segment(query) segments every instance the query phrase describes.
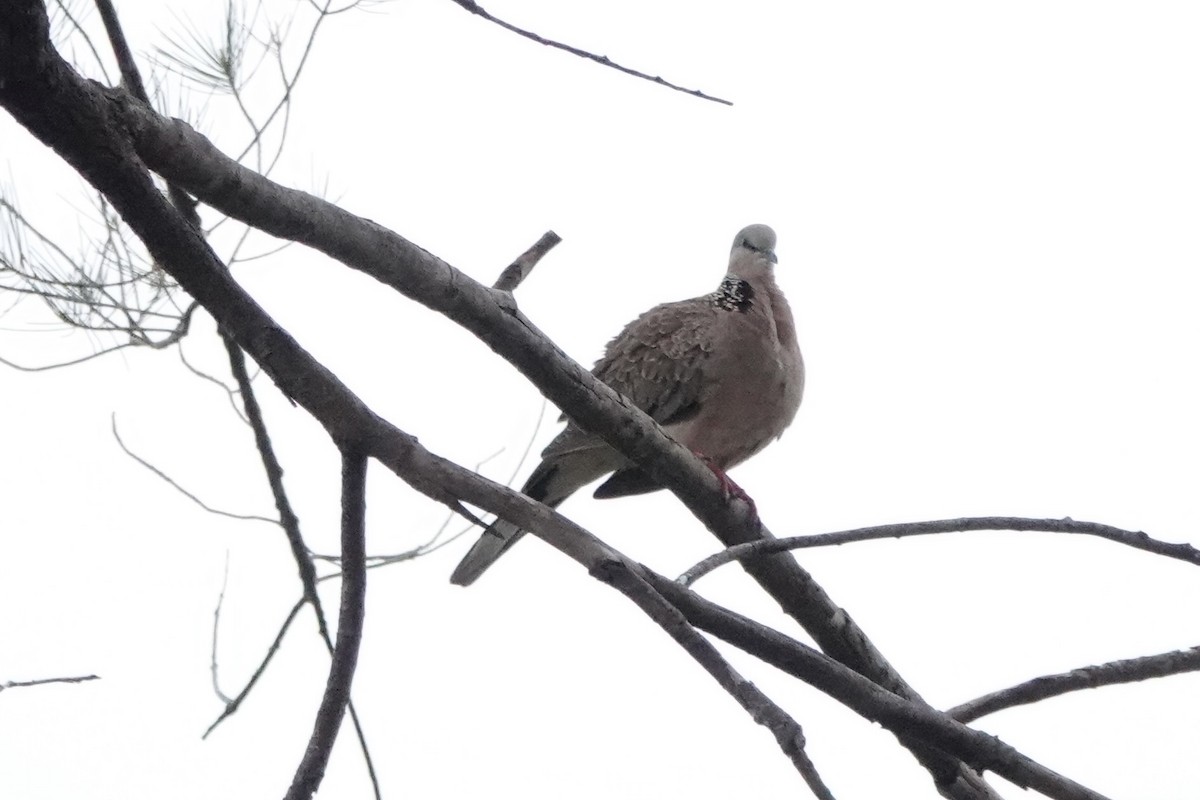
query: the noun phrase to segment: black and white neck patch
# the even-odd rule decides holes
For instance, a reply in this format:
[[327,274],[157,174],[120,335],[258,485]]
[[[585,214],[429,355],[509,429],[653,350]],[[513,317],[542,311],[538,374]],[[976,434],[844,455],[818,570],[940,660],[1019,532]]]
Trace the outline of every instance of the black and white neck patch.
[[713,303],[717,308],[728,311],[746,312],[753,306],[754,289],[748,282],[734,276],[727,275],[723,280],[719,288],[712,296]]

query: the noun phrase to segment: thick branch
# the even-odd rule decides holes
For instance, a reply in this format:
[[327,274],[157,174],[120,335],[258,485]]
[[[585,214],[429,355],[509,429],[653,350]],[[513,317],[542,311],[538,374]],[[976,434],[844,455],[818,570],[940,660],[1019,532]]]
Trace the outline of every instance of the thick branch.
[[780,747],[790,758],[816,796],[825,800],[831,800],[832,796],[821,780],[805,750],[805,738],[801,728],[792,718],[752,683],[744,678],[724,659],[713,645],[696,631],[681,613],[661,596],[629,562],[622,559],[603,562],[592,569],[592,576],[622,592],[661,627],[727,691],[751,716],[756,722],[768,728],[774,735]]

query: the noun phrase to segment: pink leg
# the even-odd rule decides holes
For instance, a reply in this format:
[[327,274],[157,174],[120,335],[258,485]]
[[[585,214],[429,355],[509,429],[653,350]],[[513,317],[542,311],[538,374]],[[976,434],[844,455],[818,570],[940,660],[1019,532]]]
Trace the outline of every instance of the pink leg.
[[693,451],[705,463],[718,479],[727,497],[736,497],[746,502],[750,507],[753,516],[757,518],[757,509],[754,500],[735,482],[709,457],[697,451]]

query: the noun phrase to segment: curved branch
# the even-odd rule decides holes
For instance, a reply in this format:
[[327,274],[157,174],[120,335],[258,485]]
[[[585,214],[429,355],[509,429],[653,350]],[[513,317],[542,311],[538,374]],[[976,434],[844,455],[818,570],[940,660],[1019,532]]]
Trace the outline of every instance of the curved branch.
[[1200,645],[1189,649],[1109,662],[1103,664],[1078,668],[1069,672],[1043,676],[983,696],[946,710],[947,715],[961,722],[966,723],[1007,708],[1028,704],[1079,690],[1135,682],[1200,670]]
[[217,515],[237,520],[263,522],[273,525],[279,525],[280,521],[259,515],[234,513],[222,510],[211,506],[183,487],[164,472],[133,452],[124,442],[119,433],[114,413],[111,417],[111,428],[113,435],[121,449],[131,458],[150,471],[180,493],[207,512]]
[[99,350],[84,356],[68,361],[36,366],[29,366],[17,363],[4,358],[0,357],[0,364],[19,371],[28,372],[42,372],[77,365],[122,349],[140,345],[136,342],[127,342]]
[[735,545],[704,559],[681,575],[677,580],[682,586],[689,586],[701,577],[721,566],[736,561],[741,562],[787,551],[884,539],[948,533],[1009,530],[1014,531],[1034,531],[1093,536],[1148,552],[1200,566],[1200,551],[1188,543],[1172,543],[1155,539],[1140,531],[1129,531],[1100,523],[1062,519],[1038,519],[1014,517],[978,517],[891,524],[830,533],[790,537]]
[[343,578],[337,637],[325,692],[318,710],[311,739],[284,800],[308,800],[317,790],[321,782],[348,704],[360,646],[365,612],[366,577],[365,558],[365,520],[366,456],[351,447],[343,446],[342,499],[342,560]]

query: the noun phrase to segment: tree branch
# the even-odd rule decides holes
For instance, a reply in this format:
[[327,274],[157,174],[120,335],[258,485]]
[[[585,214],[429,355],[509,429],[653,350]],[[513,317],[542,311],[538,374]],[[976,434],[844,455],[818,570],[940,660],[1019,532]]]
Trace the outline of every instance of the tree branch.
[[755,722],[768,728],[815,795],[822,800],[833,800],[833,796],[821,779],[805,750],[805,738],[800,725],[752,683],[744,678],[725,660],[711,643],[697,632],[679,610],[666,600],[624,559],[602,562],[591,569],[592,576],[620,591],[661,627],[729,693],[750,715]]
[[1171,543],[1155,539],[1140,531],[1134,532],[1099,523],[1067,519],[1037,519],[1014,517],[978,517],[891,524],[831,533],[788,537],[783,539],[765,540],[735,545],[704,559],[681,575],[677,580],[682,586],[690,586],[697,580],[720,566],[736,561],[745,561],[791,550],[844,544],[883,539],[947,533],[1008,530],[1013,531],[1035,531],[1092,536],[1200,566],[1200,550],[1186,543]]
[[360,646],[365,612],[366,575],[365,560],[365,498],[367,457],[354,447],[344,445],[342,450],[343,466],[342,499],[342,560],[343,578],[337,637],[326,689],[319,708],[310,741],[290,787],[284,800],[307,800],[317,791],[322,779],[348,703]]
[[1102,800],[1103,796],[1033,761],[996,737],[972,729],[925,705],[900,698],[830,658],[762,624],[712,603],[672,581],[643,568],[647,582],[685,616],[690,623],[754,655],[824,692],[866,718],[882,725],[904,741],[917,737],[975,767],[993,771],[1019,786],[1033,789],[1058,800]]
[[163,471],[132,451],[124,442],[119,433],[114,413],[111,417],[111,430],[116,441],[125,454],[158,477],[202,509],[208,513],[237,520],[263,522],[272,525],[280,525],[279,521],[265,516],[232,512],[213,507],[185,488]]
[[1098,665],[1081,667],[1069,672],[1043,676],[983,696],[946,710],[947,715],[961,722],[966,723],[1007,708],[1028,704],[1079,690],[1135,682],[1200,670],[1200,645],[1189,649],[1114,661]]
[[264,656],[241,691],[227,703],[221,713],[210,725],[205,731],[201,738],[205,739],[226,719],[235,714],[256,685],[259,680],[265,673],[266,669],[278,651],[287,632],[307,602],[303,597],[293,605]]
[[619,71],[637,78],[647,80],[670,89],[688,94],[701,99],[732,106],[731,101],[709,95],[699,90],[689,89],[670,82],[659,76],[653,76],[616,63],[606,56],[602,56],[553,40],[543,37],[536,33],[516,26],[492,15],[472,0],[451,0],[456,4],[470,12],[534,42],[570,53],[577,56]]
[[[298,517],[295,513],[283,482],[283,469],[278,459],[249,374],[242,349],[230,335],[221,330],[220,337],[226,348],[231,370],[238,388],[247,420],[254,434],[256,446],[279,514],[279,523],[284,531],[300,577],[304,601],[311,605],[317,622],[319,634],[331,656],[335,654],[335,646],[329,631],[326,615],[317,588],[318,578],[311,553],[303,538]],[[381,792],[371,752],[354,703],[349,701],[348,708],[375,797],[380,798]],[[270,650],[266,659],[247,685],[245,691],[249,691],[270,658]],[[281,637],[291,620],[280,631]],[[271,649],[278,648],[278,637]],[[245,696],[239,693],[239,701]]]
[[[143,163],[225,212],[272,234],[309,244],[457,321],[521,370],[544,394],[674,492],[727,545],[770,536],[742,501],[729,502],[713,473],[689,451],[668,438],[655,423],[567,357],[514,309],[510,295],[487,289],[401,237],[309,195],[284,189],[229,160],[183,122],[164,120],[124,94],[83,81],[48,44],[44,9],[33,0],[10,0],[13,11],[0,17],[0,103],[23,125],[55,150],[113,203],[158,262],[238,340],[288,396],[307,409],[338,442],[357,443],[420,491],[457,511],[460,498],[493,511],[504,493],[455,474],[450,464],[429,454],[411,437],[384,422],[272,320],[230,277],[205,241],[168,207],[142,168]],[[777,555],[745,567],[833,657],[905,697],[919,698],[852,620],[790,556]],[[977,776],[940,752],[918,746],[913,749],[941,787],[960,786],[959,797],[996,797]],[[573,554],[582,555],[580,542],[562,542]]]
[[0,691],[16,688],[22,688],[60,683],[74,684],[101,679],[96,675],[88,675],[84,676],[35,679],[24,681],[8,681],[0,683]]
[[[149,106],[151,102],[130,47],[111,0],[95,0],[118,65],[125,88],[137,99]],[[173,204],[193,227],[200,228],[200,220],[196,210],[196,204],[176,185],[172,183],[168,187],[168,192]]]
[[499,291],[512,292],[529,276],[539,261],[554,247],[562,241],[561,237],[553,231],[547,231],[541,238],[530,247],[501,273],[492,288]]

